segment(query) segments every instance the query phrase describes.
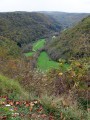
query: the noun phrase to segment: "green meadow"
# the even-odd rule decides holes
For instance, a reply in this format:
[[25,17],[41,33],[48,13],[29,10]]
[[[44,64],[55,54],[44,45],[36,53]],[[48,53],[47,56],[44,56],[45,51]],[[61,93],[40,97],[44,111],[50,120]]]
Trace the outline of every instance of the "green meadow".
[[[42,51],[44,52],[41,52],[38,58],[37,63],[37,68],[43,71],[48,71],[46,70],[55,69],[53,68],[57,69],[60,68],[60,65],[58,62],[51,60],[47,53],[48,52]],[[39,40],[33,44],[33,47],[31,52],[25,53],[25,56],[28,57],[33,56],[35,52],[36,53],[39,49],[43,48],[46,42],[45,39],[41,39]],[[64,72],[69,66],[70,65],[66,64],[62,66],[61,68]]]
[[25,53],[25,55],[26,57],[33,56],[34,53],[41,48],[44,47],[45,43],[46,43],[45,39],[41,39],[39,40],[33,44],[33,47],[31,52]]
[[26,57],[33,56],[34,52],[27,52],[29,53],[25,53],[25,55]]
[[45,43],[46,43],[45,39],[41,39],[39,40],[33,44],[33,48],[32,51],[36,51],[43,47],[44,47]]
[[46,52],[41,52],[40,56],[38,58],[37,63],[37,67],[40,69],[46,71],[44,70],[48,70],[52,68],[57,68],[55,69],[59,68],[59,63],[56,62],[50,59]]

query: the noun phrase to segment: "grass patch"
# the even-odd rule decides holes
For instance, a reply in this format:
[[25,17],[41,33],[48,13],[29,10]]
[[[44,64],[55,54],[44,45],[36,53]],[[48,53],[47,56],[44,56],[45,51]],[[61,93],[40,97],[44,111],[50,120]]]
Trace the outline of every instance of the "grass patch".
[[41,39],[39,40],[33,44],[33,48],[32,51],[36,51],[41,48],[44,47],[45,41],[46,43],[45,39]]
[[39,57],[37,61],[37,67],[42,70],[48,70],[54,68],[59,68],[59,63],[56,62],[51,60],[50,59],[46,52],[42,52]]
[[26,57],[33,56],[34,52],[27,52],[29,53],[25,53],[25,55]]
[[33,47],[31,52],[29,52],[25,53],[25,56],[28,57],[33,56],[34,53],[41,48],[44,47],[45,41],[46,43],[45,39],[41,39],[39,40],[33,44]]

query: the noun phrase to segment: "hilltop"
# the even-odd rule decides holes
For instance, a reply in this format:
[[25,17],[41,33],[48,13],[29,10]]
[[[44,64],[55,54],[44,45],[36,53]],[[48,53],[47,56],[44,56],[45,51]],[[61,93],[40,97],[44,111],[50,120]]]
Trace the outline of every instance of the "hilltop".
[[62,27],[62,29],[65,29],[70,28],[74,26],[84,18],[88,16],[89,14],[90,16],[90,13],[74,13],[60,12],[54,12],[50,11],[52,12],[48,11],[50,12],[46,11],[48,12],[40,12],[42,13],[46,15],[47,15],[53,19],[55,19]]
[[80,23],[79,21],[79,24],[72,28],[64,31],[59,35],[59,37],[53,40],[49,43],[47,43],[46,47],[49,54],[53,59],[57,59],[58,60],[59,58],[63,58],[68,59],[69,57],[69,59],[73,57],[78,58],[89,57],[90,55],[89,50],[90,52],[90,16],[86,17],[88,18],[84,18]]

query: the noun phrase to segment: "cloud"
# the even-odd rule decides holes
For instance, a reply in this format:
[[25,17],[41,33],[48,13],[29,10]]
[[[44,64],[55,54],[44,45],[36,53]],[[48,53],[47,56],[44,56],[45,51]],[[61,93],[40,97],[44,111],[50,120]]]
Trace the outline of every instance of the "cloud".
[[0,0],[0,9],[1,13],[3,11],[58,11],[73,12],[89,12],[90,14],[90,0]]

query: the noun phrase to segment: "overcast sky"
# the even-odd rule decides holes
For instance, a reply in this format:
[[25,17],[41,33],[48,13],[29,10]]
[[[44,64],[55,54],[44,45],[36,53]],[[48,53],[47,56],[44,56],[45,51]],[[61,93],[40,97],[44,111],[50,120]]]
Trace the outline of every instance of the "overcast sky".
[[70,12],[86,12],[90,13],[90,0],[0,0],[0,12],[15,11],[55,11]]

